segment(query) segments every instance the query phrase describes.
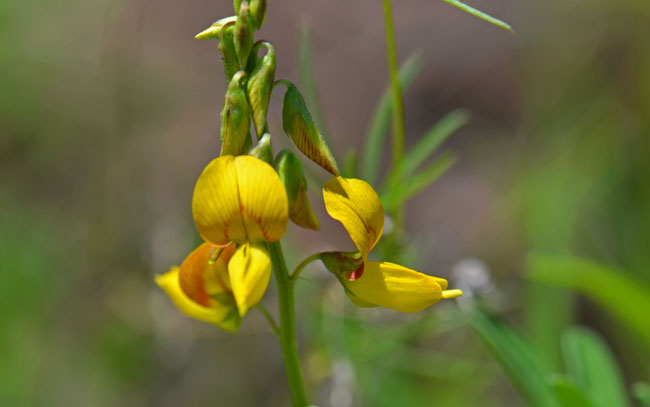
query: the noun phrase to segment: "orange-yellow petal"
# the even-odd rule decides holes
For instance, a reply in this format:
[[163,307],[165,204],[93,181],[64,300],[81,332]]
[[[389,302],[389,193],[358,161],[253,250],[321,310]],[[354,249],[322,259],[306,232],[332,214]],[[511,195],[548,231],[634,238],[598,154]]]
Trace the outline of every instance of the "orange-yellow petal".
[[264,245],[254,245],[247,242],[237,248],[230,261],[228,267],[233,293],[239,310],[239,314],[243,316],[262,299],[269,282],[271,271],[271,261]]
[[331,179],[324,185],[323,194],[326,210],[331,217],[341,222],[363,257],[364,262],[367,258],[368,254],[380,238],[383,231],[384,221],[384,213],[379,196],[369,184],[362,180],[337,177]]
[[212,323],[229,332],[234,332],[238,330],[241,322],[241,319],[235,303],[230,294],[217,299],[212,302],[210,307],[205,306],[196,302],[185,294],[179,282],[179,267],[173,267],[170,271],[162,275],[157,275],[155,278],[156,283],[166,292],[179,310],[189,317],[206,322]]
[[[443,296],[443,284],[446,288],[446,280],[421,273],[393,263],[367,261],[362,276],[352,282],[344,278],[339,278],[349,293],[351,299],[358,300],[363,304],[372,304],[389,308],[402,312],[409,313],[417,312],[438,302]],[[451,290],[455,296],[462,294],[459,290]]]
[[262,240],[277,241],[284,235],[288,221],[288,203],[285,189],[278,175],[270,165],[252,156],[222,156],[212,161],[205,169],[197,181],[194,192],[192,207],[194,221],[201,236],[207,241],[217,245],[225,245],[231,242],[243,243],[247,241],[257,242]]

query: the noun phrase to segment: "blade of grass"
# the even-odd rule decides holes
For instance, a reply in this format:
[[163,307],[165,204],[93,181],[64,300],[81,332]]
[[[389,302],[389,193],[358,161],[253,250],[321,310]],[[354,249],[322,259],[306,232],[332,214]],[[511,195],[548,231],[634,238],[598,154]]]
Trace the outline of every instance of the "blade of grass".
[[592,405],[599,407],[624,407],[629,405],[627,401],[620,371],[611,352],[601,337],[591,330],[580,327],[571,327],[564,334],[562,338],[562,345],[567,371],[569,375],[588,396]]
[[456,156],[452,153],[444,153],[428,167],[413,176],[403,180],[399,183],[397,183],[391,188],[387,188],[381,197],[384,207],[389,211],[402,205],[414,196],[430,185],[449,169],[456,161]]
[[584,294],[640,335],[650,347],[650,324],[646,323],[648,312],[650,308],[650,289],[645,284],[624,271],[604,266],[594,262],[571,257],[546,256],[532,253],[528,258],[528,277],[534,280],[572,289]]
[[510,25],[503,21],[493,17],[487,14],[468,5],[457,0],[442,0],[447,3],[456,7],[476,17],[494,25],[514,33]]
[[[372,185],[376,187],[379,176],[379,165],[385,146],[385,141],[390,123],[392,106],[390,88],[384,89],[384,91],[378,103],[375,108],[365,136],[365,146],[362,160],[361,177]],[[422,57],[418,54],[412,54],[406,60],[399,70],[398,77],[399,81],[404,92],[408,89],[423,67],[423,62]]]
[[512,382],[522,395],[531,405],[548,407],[558,405],[554,392],[546,382],[547,371],[543,370],[543,362],[535,355],[530,346],[523,338],[504,322],[482,310],[476,308],[468,320],[469,325],[475,331],[504,370]]
[[469,118],[469,114],[464,109],[459,109],[448,114],[431,127],[412,149],[406,155],[400,164],[392,169],[387,176],[382,189],[392,189],[398,184],[400,179],[406,179],[415,172],[416,169],[436,151],[439,146],[459,128],[468,122]]
[[559,404],[563,407],[594,407],[587,397],[581,389],[577,387],[564,376],[555,377],[551,380],[550,384],[558,400]]

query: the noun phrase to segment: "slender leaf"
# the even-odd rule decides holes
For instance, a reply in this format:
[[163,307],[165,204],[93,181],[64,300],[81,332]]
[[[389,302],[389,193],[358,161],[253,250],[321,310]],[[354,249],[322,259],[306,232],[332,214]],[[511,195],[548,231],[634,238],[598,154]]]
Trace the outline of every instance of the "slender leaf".
[[559,403],[563,407],[593,407],[586,394],[579,388],[571,382],[564,376],[558,376],[560,377],[555,377],[550,380],[550,384],[554,392]]
[[642,282],[624,271],[602,265],[589,261],[572,257],[560,257],[531,254],[528,259],[528,275],[531,279],[573,289],[587,296],[644,338],[644,342],[650,346],[650,324],[646,323],[650,306],[650,289]]
[[469,118],[469,114],[463,109],[459,109],[448,114],[431,127],[399,164],[389,172],[385,182],[385,187],[391,189],[414,173],[417,168],[434,153],[441,144],[459,128],[468,122]]
[[522,395],[531,405],[548,407],[559,405],[553,389],[547,384],[546,377],[549,373],[544,370],[542,361],[537,358],[530,346],[521,336],[505,323],[477,308],[468,320],[469,324],[485,344],[494,357],[500,364],[513,383],[518,389]]
[[[391,112],[392,102],[390,88],[387,87],[382,95],[380,100],[376,106],[368,128],[366,132],[364,152],[362,162],[361,174],[362,178],[376,187],[379,176],[379,165],[385,146],[385,142],[391,119]],[[418,54],[413,54],[409,56],[400,69],[398,76],[401,87],[404,92],[408,89],[423,67],[422,57]]]
[[348,178],[355,178],[357,173],[358,157],[358,153],[356,149],[350,148],[346,153],[344,157],[342,169],[342,176]]
[[442,0],[447,3],[452,5],[474,16],[487,22],[511,32],[513,31],[510,25],[503,21],[493,17],[483,12],[472,7],[457,0]]
[[382,202],[385,208],[389,211],[401,205],[430,185],[449,169],[456,162],[456,156],[451,153],[444,153],[428,167],[411,177],[392,187],[387,189],[382,195]]
[[562,338],[562,345],[567,371],[569,375],[588,396],[593,405],[599,407],[624,407],[629,405],[626,398],[620,371],[611,352],[601,337],[591,330],[580,327],[572,327],[565,332]]

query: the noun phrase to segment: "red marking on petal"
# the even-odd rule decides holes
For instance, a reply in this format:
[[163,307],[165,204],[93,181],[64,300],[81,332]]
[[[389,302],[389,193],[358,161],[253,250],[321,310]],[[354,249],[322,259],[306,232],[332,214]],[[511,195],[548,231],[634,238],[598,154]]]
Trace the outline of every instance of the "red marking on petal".
[[365,263],[362,263],[360,267],[356,270],[351,271],[346,274],[346,278],[350,281],[354,281],[361,277],[363,274],[365,266]]

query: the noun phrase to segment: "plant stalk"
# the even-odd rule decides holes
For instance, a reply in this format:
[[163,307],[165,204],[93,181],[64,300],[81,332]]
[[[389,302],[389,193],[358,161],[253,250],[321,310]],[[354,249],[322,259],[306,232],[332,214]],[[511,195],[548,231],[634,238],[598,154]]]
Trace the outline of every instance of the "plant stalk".
[[[386,47],[392,99],[392,165],[395,169],[400,163],[404,157],[405,141],[405,118],[403,94],[399,80],[398,75],[399,70],[397,56],[395,34],[392,9],[390,0],[383,0],[383,7],[385,19]],[[403,205],[399,205],[393,212],[394,231],[399,234],[403,226],[404,216]]]
[[294,280],[290,277],[283,254],[280,242],[268,243],[268,248],[274,271],[278,287],[280,323],[280,333],[279,338],[288,382],[294,407],[306,407],[307,403],[306,394],[303,381],[297,345],[294,302]]

